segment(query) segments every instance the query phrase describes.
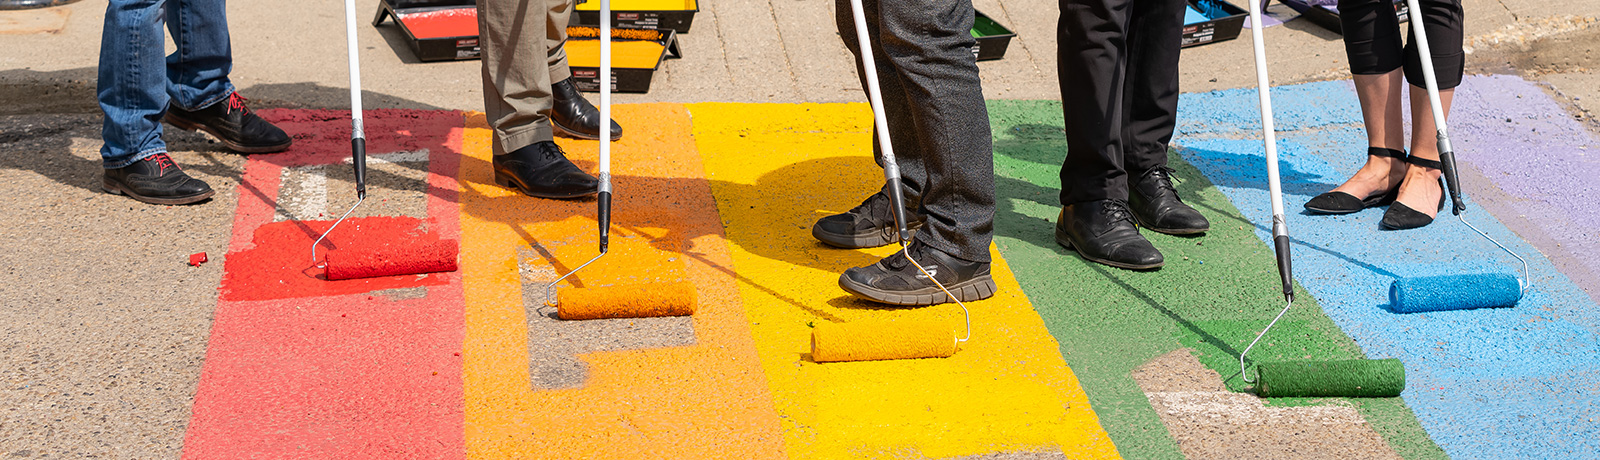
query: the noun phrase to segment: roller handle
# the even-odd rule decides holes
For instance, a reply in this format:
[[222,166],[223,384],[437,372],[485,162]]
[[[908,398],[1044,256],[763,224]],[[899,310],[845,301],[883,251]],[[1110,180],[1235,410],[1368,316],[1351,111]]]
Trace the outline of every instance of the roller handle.
[[611,216],[611,191],[600,191],[597,196],[598,208],[599,236],[599,251],[603,254],[607,252],[609,243],[609,231]]
[[1461,192],[1461,187],[1458,176],[1453,152],[1449,148],[1449,142],[1441,130],[1439,143],[1441,168],[1452,203],[1452,211],[1454,215],[1460,215],[1466,208]]
[[910,239],[910,234],[908,230],[907,217],[905,214],[904,199],[903,192],[898,181],[896,177],[887,183],[890,193],[892,213],[898,231],[897,235],[899,240],[902,245],[908,243]]
[[1274,248],[1284,293],[1286,299],[1292,300],[1293,294],[1293,287],[1292,268],[1290,252],[1290,238],[1286,235],[1279,235],[1274,237]]
[[365,142],[363,137],[356,137],[351,139],[352,151],[352,160],[354,167],[354,176],[358,198],[364,198],[366,193],[366,165]]

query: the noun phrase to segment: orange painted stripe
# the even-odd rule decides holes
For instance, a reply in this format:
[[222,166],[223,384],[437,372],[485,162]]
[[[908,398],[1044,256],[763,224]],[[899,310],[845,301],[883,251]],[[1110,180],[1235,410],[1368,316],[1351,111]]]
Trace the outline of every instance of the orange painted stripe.
[[[579,354],[588,371],[588,379],[574,389],[534,389],[530,381],[528,314],[548,314],[550,310],[524,306],[518,251],[533,255],[540,269],[564,273],[596,255],[595,201],[557,201],[526,197],[493,184],[488,130],[481,114],[469,118],[460,170],[462,262],[466,302],[464,373],[466,448],[469,458],[784,458],[783,437],[742,307],[716,206],[695,149],[687,110],[677,103],[615,106],[614,115],[627,129],[624,141],[612,145],[615,203],[612,254],[577,275],[582,290],[640,282],[686,282],[696,286],[701,305],[693,318],[692,345]],[[572,159],[587,170],[594,172],[597,142],[560,140]]]

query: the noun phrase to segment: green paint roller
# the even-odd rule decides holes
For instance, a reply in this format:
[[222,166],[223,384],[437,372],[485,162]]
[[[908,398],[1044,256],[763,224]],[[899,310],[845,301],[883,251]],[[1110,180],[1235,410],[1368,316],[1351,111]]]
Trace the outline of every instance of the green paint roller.
[[1246,355],[1261,339],[1292,307],[1294,296],[1290,244],[1283,207],[1270,97],[1270,88],[1263,42],[1259,2],[1249,2],[1251,27],[1266,161],[1273,219],[1273,244],[1286,304],[1273,320],[1261,331],[1239,357],[1241,378],[1256,385],[1257,395],[1264,397],[1397,397],[1405,387],[1404,368],[1398,360],[1297,361],[1260,363],[1257,367],[1259,377],[1252,381],[1246,368]]

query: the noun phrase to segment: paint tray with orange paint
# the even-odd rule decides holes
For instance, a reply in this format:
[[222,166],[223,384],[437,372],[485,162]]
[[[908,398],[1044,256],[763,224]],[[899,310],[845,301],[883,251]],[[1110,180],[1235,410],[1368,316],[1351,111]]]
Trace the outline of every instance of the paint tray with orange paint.
[[426,62],[435,61],[475,59],[480,57],[479,35],[475,4],[472,0],[382,0],[372,24],[379,27],[387,18],[393,17],[407,43],[418,60]]
[[[676,38],[676,32],[669,29],[612,28],[612,90],[617,92],[643,93],[648,91],[654,73],[666,59],[681,57]],[[568,26],[568,38],[564,46],[575,85],[580,91],[595,92],[600,91],[599,72],[600,50],[599,29],[594,27]]]
[[[612,26],[619,27],[657,29],[670,29],[680,34],[689,32],[695,14],[699,11],[698,0],[612,0]],[[576,6],[570,25],[599,27],[599,1],[590,1]]]

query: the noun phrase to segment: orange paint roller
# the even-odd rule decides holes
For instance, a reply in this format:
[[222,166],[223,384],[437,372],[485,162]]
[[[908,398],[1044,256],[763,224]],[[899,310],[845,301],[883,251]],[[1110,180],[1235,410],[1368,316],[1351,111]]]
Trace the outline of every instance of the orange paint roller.
[[694,313],[697,293],[693,285],[680,283],[655,283],[568,290],[556,305],[558,317],[563,320],[581,320],[615,318],[630,318],[688,316]]
[[[597,216],[599,236],[599,254],[546,286],[546,303],[557,308],[557,316],[564,320],[655,317],[693,315],[696,299],[696,289],[688,283],[653,283],[633,285],[598,287],[572,290],[559,299],[555,287],[562,281],[608,254],[612,196],[610,165],[611,142],[602,140],[599,144],[599,180],[597,196]],[[601,0],[601,14],[600,81],[610,81],[612,63],[611,52],[610,0]],[[600,120],[610,120],[611,85],[601,85]],[[600,139],[610,139],[610,123],[601,123]]]

